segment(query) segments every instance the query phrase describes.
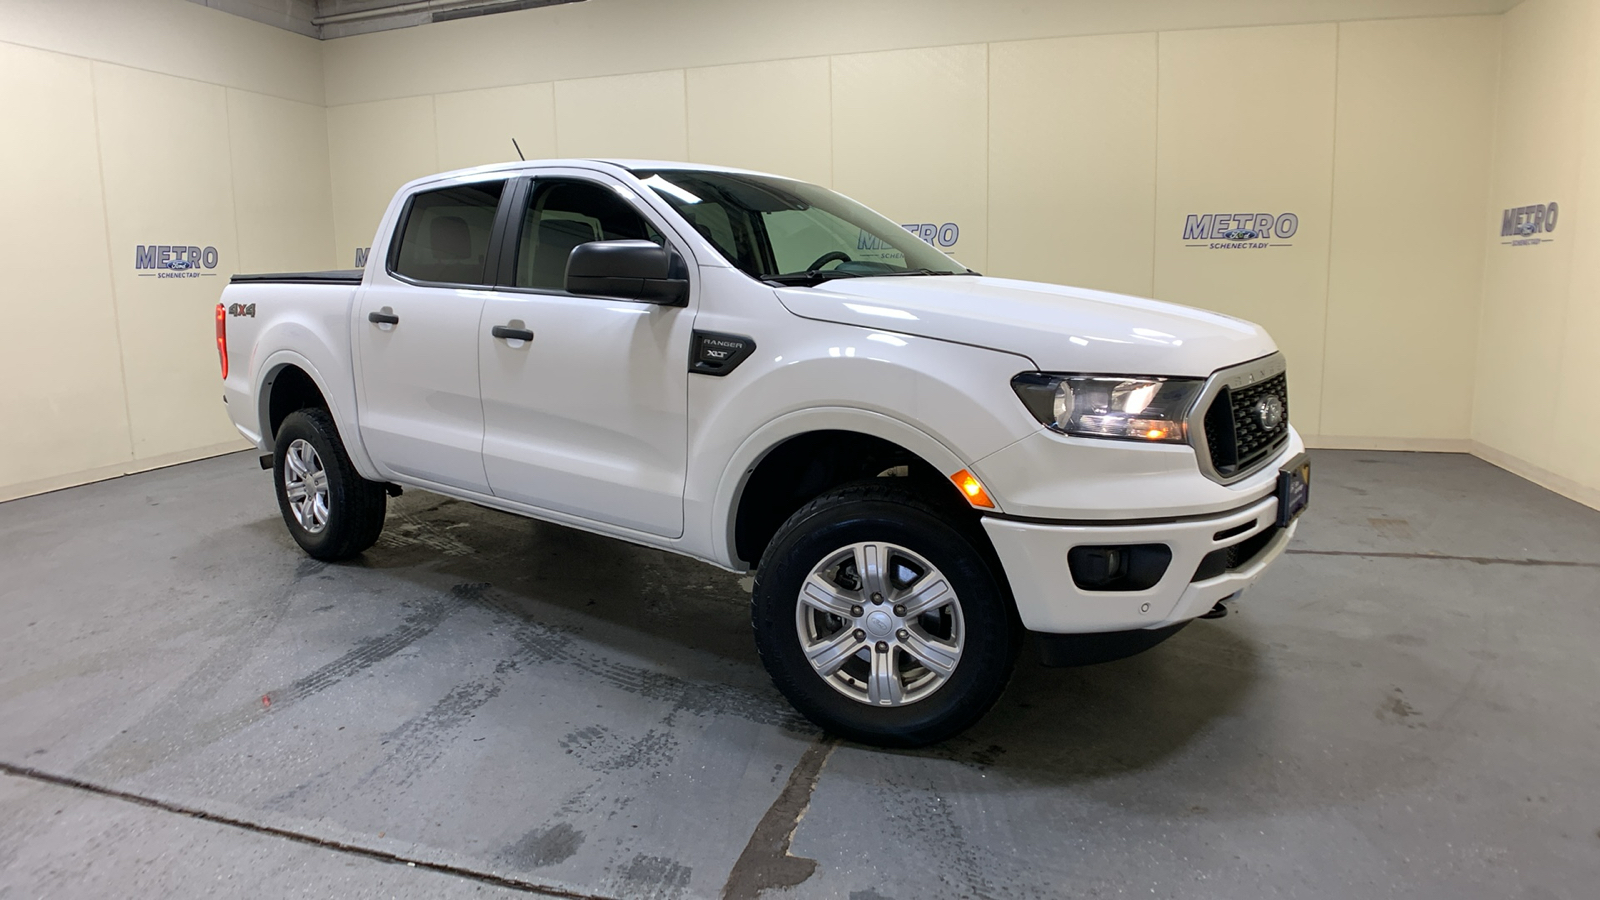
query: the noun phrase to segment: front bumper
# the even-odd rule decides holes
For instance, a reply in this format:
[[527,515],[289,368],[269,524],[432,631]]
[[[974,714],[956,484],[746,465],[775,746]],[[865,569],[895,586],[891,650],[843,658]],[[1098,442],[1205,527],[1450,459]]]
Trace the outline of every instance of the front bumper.
[[[1278,498],[1270,495],[1232,512],[1186,518],[1155,524],[1120,525],[1115,522],[1063,525],[987,517],[982,522],[1003,564],[1024,626],[1033,631],[1052,633],[1092,633],[1159,628],[1196,618],[1213,608],[1218,601],[1244,590],[1258,580],[1291,540],[1298,522],[1281,529],[1276,526]],[[1172,558],[1160,580],[1148,589],[1133,591],[1084,590],[1077,585],[1069,568],[1068,552],[1076,546],[1164,544],[1171,548]],[[1212,552],[1237,546],[1255,550],[1218,576],[1194,580],[1204,558]]]

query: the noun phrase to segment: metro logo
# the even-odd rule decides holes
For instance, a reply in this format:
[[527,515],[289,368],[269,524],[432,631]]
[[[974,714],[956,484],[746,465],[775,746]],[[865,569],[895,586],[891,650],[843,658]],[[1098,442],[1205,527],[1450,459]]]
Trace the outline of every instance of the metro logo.
[[902,224],[902,228],[931,245],[944,248],[949,248],[955,246],[959,239],[959,226],[954,222],[937,225],[930,223],[920,223]]
[[1298,231],[1298,216],[1293,213],[1284,213],[1277,215],[1266,213],[1216,213],[1200,215],[1191,214],[1187,216],[1183,232],[1183,241],[1239,240],[1231,236],[1231,232],[1252,232],[1252,237],[1266,238],[1275,236],[1279,239],[1289,239]]
[[1554,231],[1559,217],[1559,205],[1554,200],[1550,203],[1503,209],[1500,237],[1511,238],[1501,243],[1513,246],[1528,246],[1551,242],[1552,238],[1536,236]]
[[215,272],[203,271],[217,268],[220,255],[214,246],[176,245],[136,245],[136,270],[156,270],[149,272],[138,272],[141,277],[176,278],[190,278],[203,276],[215,276]]

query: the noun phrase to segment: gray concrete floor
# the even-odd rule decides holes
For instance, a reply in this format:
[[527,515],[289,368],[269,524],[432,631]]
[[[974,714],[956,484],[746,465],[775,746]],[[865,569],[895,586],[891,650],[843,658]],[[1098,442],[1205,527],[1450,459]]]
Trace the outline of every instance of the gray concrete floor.
[[0,896],[495,896],[542,890],[586,897],[1072,897],[1589,898],[1600,878],[1600,516],[1470,457],[1318,451],[1313,506],[1290,553],[1226,620],[1200,622],[1143,657],[1081,670],[1044,670],[1025,661],[997,710],[968,734],[932,750],[892,753],[824,740],[773,691],[752,650],[742,579],[675,557],[414,492],[393,503],[383,542],[355,563],[328,566],[304,558],[282,528],[267,477],[249,455],[234,455],[0,505]]

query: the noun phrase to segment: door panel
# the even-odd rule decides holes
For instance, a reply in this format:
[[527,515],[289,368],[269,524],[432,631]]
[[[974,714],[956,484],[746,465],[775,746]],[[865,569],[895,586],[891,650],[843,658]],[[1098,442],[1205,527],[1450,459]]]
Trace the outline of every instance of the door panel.
[[[483,464],[495,496],[668,537],[682,534],[682,502],[686,464],[686,372],[693,313],[685,309],[626,301],[547,294],[496,293],[486,302],[479,346],[484,421]],[[533,331],[532,341],[497,339],[489,331],[495,324]]]
[[[516,256],[505,269],[512,283],[492,293],[486,302],[478,340],[484,425],[483,462],[492,491],[505,499],[667,537],[681,536],[686,465],[687,366],[693,321],[693,309],[567,294],[561,285],[567,255],[575,245],[591,240],[644,239],[666,242],[661,221],[625,198],[620,185],[593,177],[539,177],[527,193],[526,212],[506,239]],[[497,338],[490,331],[497,326],[533,332],[532,340]]]
[[[488,484],[481,458],[484,422],[478,388],[478,327],[485,299],[481,291],[428,288],[400,284],[372,286],[362,291],[352,327],[356,330],[364,401],[358,418],[363,441],[374,462],[396,474],[486,493]],[[369,322],[372,313],[397,315],[399,322],[391,325]]]
[[502,181],[452,184],[414,195],[396,229],[397,244],[384,269],[359,296],[352,325],[361,391],[360,428],[364,445],[379,467],[395,474],[488,494],[488,482],[482,463],[483,416],[478,381],[479,325],[492,276],[493,227],[504,185]]

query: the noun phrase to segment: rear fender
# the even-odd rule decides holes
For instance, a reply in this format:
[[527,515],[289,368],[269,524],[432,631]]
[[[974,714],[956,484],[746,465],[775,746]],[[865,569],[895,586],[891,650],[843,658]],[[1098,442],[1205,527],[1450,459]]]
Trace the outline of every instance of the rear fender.
[[353,384],[350,378],[343,379],[344,388],[336,388],[317,366],[302,354],[288,349],[281,349],[272,353],[261,366],[256,384],[257,420],[265,450],[272,447],[272,436],[270,432],[270,399],[271,385],[278,373],[291,366],[301,369],[310,377],[327,403],[346,451],[359,474],[368,480],[384,481],[364,448],[356,422],[356,403]]

